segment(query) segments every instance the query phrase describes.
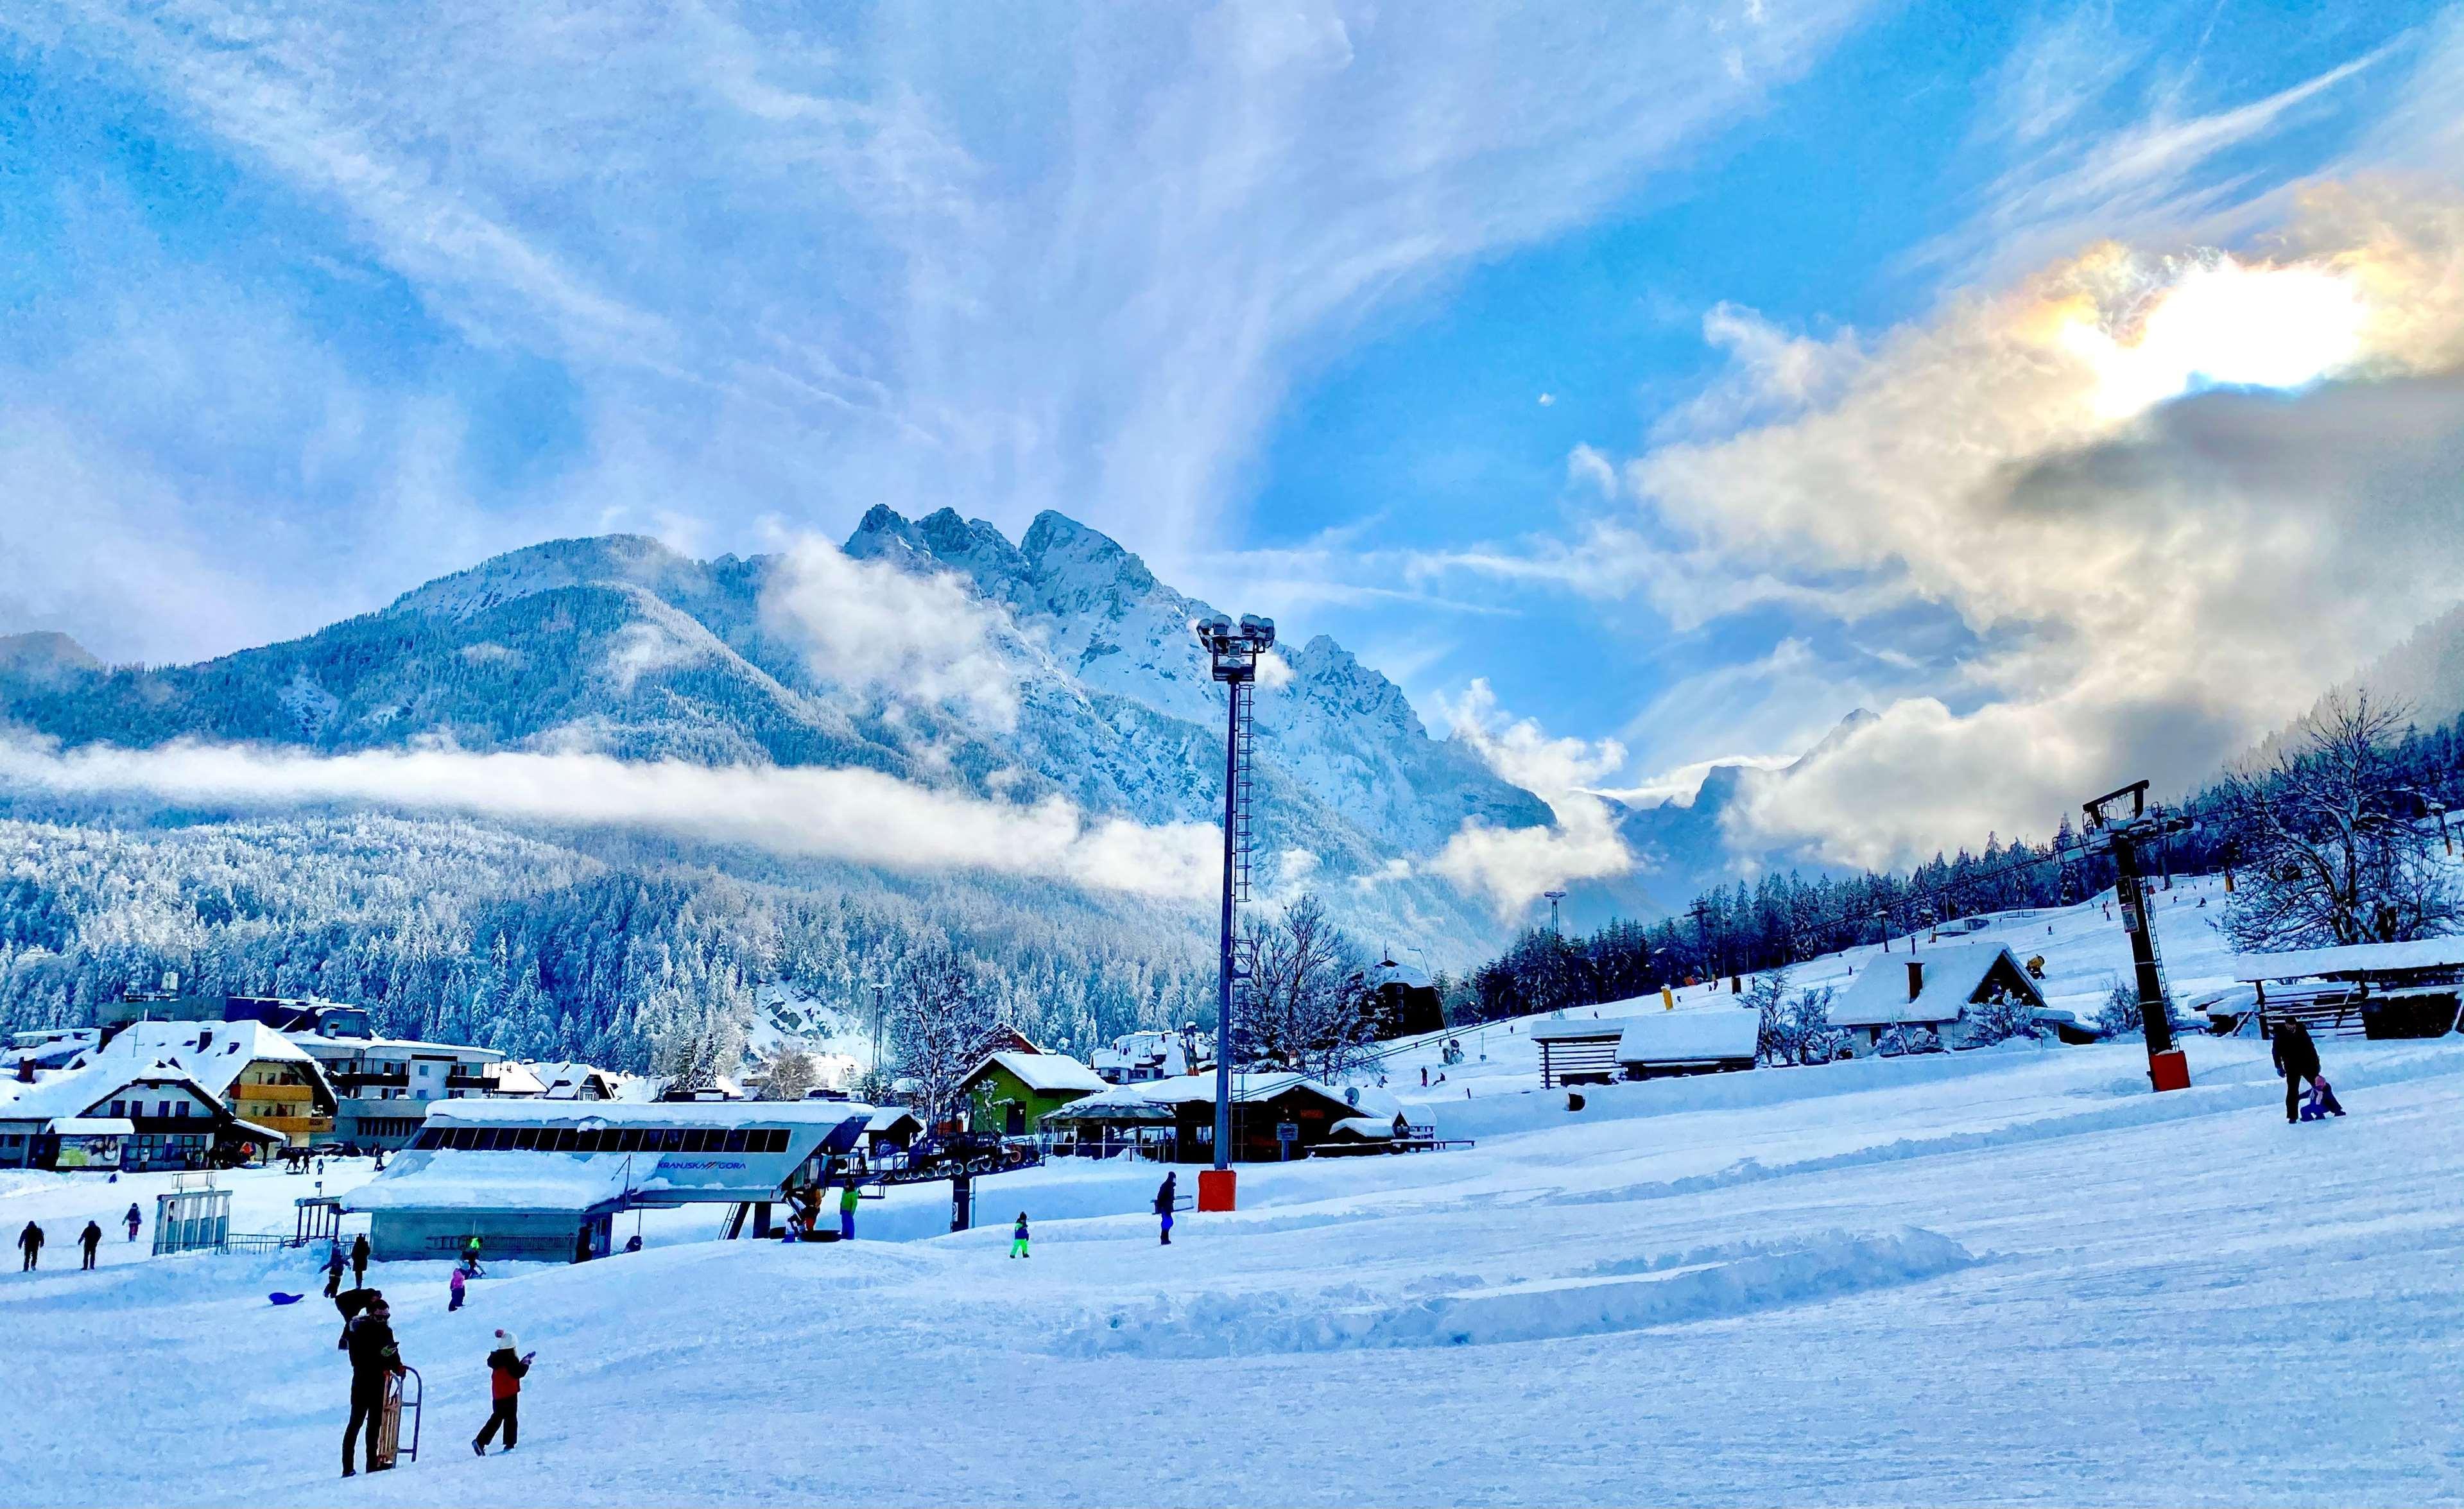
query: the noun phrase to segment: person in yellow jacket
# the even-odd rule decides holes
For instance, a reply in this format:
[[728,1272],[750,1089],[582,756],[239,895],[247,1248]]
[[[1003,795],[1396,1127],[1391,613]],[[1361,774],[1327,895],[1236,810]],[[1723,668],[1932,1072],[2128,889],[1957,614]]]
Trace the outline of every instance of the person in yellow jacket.
[[858,1185],[851,1179],[842,1189],[840,1200],[840,1235],[842,1240],[853,1240],[855,1236],[855,1216],[860,1196]]

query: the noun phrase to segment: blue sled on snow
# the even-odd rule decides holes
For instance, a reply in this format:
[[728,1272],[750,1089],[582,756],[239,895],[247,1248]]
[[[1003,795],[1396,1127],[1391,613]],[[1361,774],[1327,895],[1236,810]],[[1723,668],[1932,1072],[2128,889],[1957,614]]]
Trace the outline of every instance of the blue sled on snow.
[[271,1292],[268,1297],[272,1303],[278,1306],[297,1303],[304,1296],[299,1294],[277,1292]]

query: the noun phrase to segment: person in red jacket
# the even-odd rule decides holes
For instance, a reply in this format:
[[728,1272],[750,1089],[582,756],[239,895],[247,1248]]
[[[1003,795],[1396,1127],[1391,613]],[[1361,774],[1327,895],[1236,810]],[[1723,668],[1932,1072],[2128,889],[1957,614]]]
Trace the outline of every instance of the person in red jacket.
[[512,1332],[500,1328],[495,1332],[495,1345],[486,1359],[492,1374],[493,1412],[473,1444],[475,1454],[485,1455],[487,1446],[500,1424],[504,1427],[504,1452],[516,1449],[518,1431],[517,1409],[521,1379],[525,1376],[535,1353],[517,1354],[516,1340]]

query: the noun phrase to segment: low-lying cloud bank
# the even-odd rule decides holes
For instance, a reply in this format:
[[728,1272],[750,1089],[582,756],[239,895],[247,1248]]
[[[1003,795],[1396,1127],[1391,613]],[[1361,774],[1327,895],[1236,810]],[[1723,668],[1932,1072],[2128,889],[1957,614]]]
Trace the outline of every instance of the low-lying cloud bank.
[[711,767],[674,761],[627,762],[597,754],[411,750],[314,755],[239,745],[183,742],[146,750],[99,745],[65,751],[45,743],[0,738],[0,787],[67,796],[143,795],[170,799],[265,809],[337,801],[580,827],[636,829],[920,873],[957,870],[1048,880],[1166,901],[1212,896],[1219,882],[1220,829],[1200,824],[1152,825],[1090,817],[1061,797],[1017,805],[916,785],[877,772],[845,768]]

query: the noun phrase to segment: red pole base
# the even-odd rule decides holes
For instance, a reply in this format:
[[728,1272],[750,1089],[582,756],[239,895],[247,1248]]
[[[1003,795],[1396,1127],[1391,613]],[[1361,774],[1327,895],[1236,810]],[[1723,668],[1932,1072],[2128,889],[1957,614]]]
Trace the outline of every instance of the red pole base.
[[2157,1092],[2185,1089],[2191,1085],[2186,1057],[2181,1049],[2173,1049],[2149,1056],[2149,1072],[2153,1088]]
[[1231,1212],[1235,1210],[1237,1170],[1227,1169],[1219,1170],[1210,1169],[1199,1171],[1198,1212]]

